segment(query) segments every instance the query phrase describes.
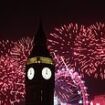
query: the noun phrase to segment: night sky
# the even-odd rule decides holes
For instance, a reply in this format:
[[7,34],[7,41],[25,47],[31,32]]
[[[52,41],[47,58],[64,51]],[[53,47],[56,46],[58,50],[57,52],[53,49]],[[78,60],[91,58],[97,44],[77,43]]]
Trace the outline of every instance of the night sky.
[[[105,22],[105,12],[104,3],[95,1],[96,2],[88,2],[84,1],[79,2],[80,0],[77,2],[69,2],[72,0],[59,0],[54,2],[50,1],[46,1],[46,2],[43,0],[43,2],[40,1],[35,3],[36,2],[21,2],[10,2],[0,3],[1,12],[0,13],[0,40],[3,39],[18,39],[24,36],[33,36],[36,31],[38,24],[39,19],[40,17],[43,23],[44,29],[44,30],[47,35],[52,31],[54,27],[57,27],[61,25],[70,23],[71,22],[75,22],[79,24],[83,24],[88,25],[95,23],[96,21],[101,22]],[[87,80],[86,78],[87,82],[87,86],[90,85],[90,89],[89,90],[91,94],[92,92],[95,94],[97,90],[99,94],[100,93],[103,93],[105,89],[105,81],[89,79]],[[96,87],[95,85],[96,83]],[[93,91],[94,89],[94,93]]]
[[72,0],[63,0],[61,1],[52,1],[40,2],[42,1],[36,2],[21,2],[10,2],[0,3],[1,12],[0,13],[0,24],[1,28],[0,33],[1,38],[17,38],[23,36],[32,35],[36,31],[36,27],[38,23],[39,18],[40,16],[43,22],[45,33],[48,35],[53,29],[55,27],[71,22],[75,22],[79,24],[86,24],[86,25],[94,23],[97,21],[105,22],[105,14],[104,3],[100,2],[88,2],[84,1],[78,2],[74,2],[77,0],[73,0],[73,2],[69,2]]

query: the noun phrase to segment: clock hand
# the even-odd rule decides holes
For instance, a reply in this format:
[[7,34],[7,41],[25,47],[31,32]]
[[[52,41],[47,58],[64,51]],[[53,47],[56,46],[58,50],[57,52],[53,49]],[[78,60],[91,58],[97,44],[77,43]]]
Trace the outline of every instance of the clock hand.
[[46,69],[46,76],[48,74]]

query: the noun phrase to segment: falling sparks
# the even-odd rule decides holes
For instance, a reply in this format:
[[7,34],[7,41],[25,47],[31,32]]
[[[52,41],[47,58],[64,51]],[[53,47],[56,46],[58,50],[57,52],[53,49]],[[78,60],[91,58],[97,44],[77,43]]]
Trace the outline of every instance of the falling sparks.
[[98,23],[88,26],[75,24],[71,23],[68,25],[64,25],[59,28],[55,28],[54,32],[50,34],[50,35],[48,38],[48,47],[52,54],[54,52],[58,54],[59,55],[63,56],[66,58],[66,62],[70,68],[70,66],[73,67],[78,68],[79,72],[81,72],[83,75],[86,74],[93,77],[98,78],[104,79],[105,77],[105,24],[96,22]]

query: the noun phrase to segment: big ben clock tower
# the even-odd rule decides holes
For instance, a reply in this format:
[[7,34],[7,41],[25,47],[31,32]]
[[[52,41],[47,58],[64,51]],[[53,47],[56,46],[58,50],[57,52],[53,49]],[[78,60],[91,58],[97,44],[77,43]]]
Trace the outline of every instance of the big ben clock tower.
[[40,23],[37,33],[34,38],[35,38],[34,41],[34,46],[32,51],[29,57],[27,62],[26,69],[25,82],[26,94],[25,101],[26,105],[53,105],[53,104],[54,98],[53,100],[54,94],[54,82],[55,78],[54,73],[55,75],[54,70],[54,66],[52,58],[50,55],[49,51],[47,50],[46,41],[46,37],[43,31],[43,29],[41,23]]

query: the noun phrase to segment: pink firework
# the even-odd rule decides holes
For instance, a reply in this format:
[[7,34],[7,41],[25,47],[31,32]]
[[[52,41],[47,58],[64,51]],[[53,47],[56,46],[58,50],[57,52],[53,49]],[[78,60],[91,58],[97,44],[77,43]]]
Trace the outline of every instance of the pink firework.
[[49,35],[48,38],[48,47],[50,51],[50,52],[54,52],[59,55],[64,56],[66,59],[66,63],[70,64],[70,67],[72,63],[73,65],[73,47],[74,41],[73,41],[80,31],[79,30],[80,26],[77,24],[69,23],[71,24],[61,26],[60,28],[55,28],[54,32]]
[[95,25],[91,25],[89,28],[93,31],[92,32],[95,36],[97,41],[96,45],[97,49],[96,48],[97,54],[97,58],[96,58],[99,62],[98,63],[98,67],[97,71],[95,75],[95,77],[99,76],[104,79],[105,77],[105,24],[103,23],[98,23],[98,21]]
[[55,28],[54,32],[50,34],[50,35],[48,38],[48,47],[51,52],[55,52],[57,54],[65,57],[66,58],[66,62],[69,66],[70,67],[74,67],[79,68],[79,70],[84,76],[84,74],[88,74],[89,76],[93,76],[96,78],[100,78],[104,79],[105,77],[105,69],[104,71],[105,65],[104,66],[105,60],[105,25],[101,23],[97,23],[93,25],[87,26],[70,23],[69,25],[65,25],[60,27],[61,28]]
[[30,51],[31,51],[32,45],[32,39],[26,38],[25,40],[24,38],[21,40],[16,42],[12,42],[12,44],[10,41],[7,43],[12,45],[12,47],[8,48],[8,52],[6,54],[2,54],[0,57],[0,105],[16,105],[24,101],[25,89],[25,83],[24,85],[25,77],[24,79],[25,73],[24,75],[25,63],[26,61]]
[[26,38],[22,38],[22,39],[15,42],[14,41],[14,45],[11,49],[10,54],[13,58],[19,62],[20,62],[21,65],[23,61],[24,64],[25,62],[25,60],[26,62],[29,55],[31,50],[32,50],[33,46],[33,39],[32,39],[28,37]]
[[105,65],[104,67],[105,59],[105,52],[104,54],[105,50],[105,29],[104,24],[98,23],[94,24],[96,25],[92,25],[88,27],[81,27],[82,33],[81,33],[77,36],[76,37],[74,43],[75,41],[74,46],[74,60],[75,60],[77,64],[80,68],[82,72],[87,74],[90,75],[94,76],[96,78],[102,77],[100,78],[104,79],[105,77],[105,69],[104,71]]
[[15,61],[10,57],[12,56],[10,56],[6,55],[8,56],[3,56],[0,60],[0,93],[1,93],[0,95],[1,99],[0,101],[1,105],[16,105],[14,104],[20,102],[20,99],[23,99],[24,93],[24,84],[22,79],[24,79],[24,76],[22,71],[21,70],[21,65],[17,64],[19,63]]
[[96,44],[97,40],[95,38],[94,34],[92,34],[91,30],[89,28],[82,26],[81,25],[81,30],[80,32],[76,37],[74,41],[74,60],[77,64],[82,72],[87,73],[89,75],[95,72],[97,67],[95,66],[97,65],[95,65],[97,61],[96,61],[95,57],[96,59],[97,53],[96,48]]
[[0,43],[0,55],[2,55],[3,53],[3,55],[9,52],[11,47],[13,46],[13,41],[5,40],[1,40]]

